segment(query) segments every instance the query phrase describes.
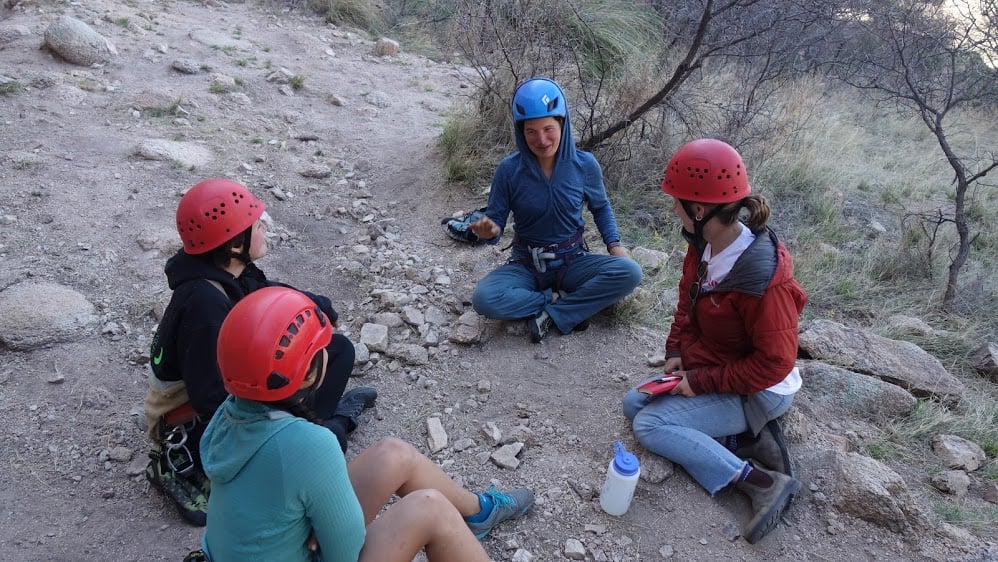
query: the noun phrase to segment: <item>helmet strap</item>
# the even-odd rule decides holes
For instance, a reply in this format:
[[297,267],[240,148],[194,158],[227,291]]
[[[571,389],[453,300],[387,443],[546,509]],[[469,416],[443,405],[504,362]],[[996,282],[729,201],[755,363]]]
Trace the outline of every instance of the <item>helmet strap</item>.
[[239,260],[245,264],[251,263],[250,254],[250,249],[252,238],[252,230],[253,226],[252,225],[243,232],[242,235],[241,252],[232,252],[231,257]]
[[696,249],[698,257],[702,256],[707,243],[703,235],[704,226],[708,222],[721,211],[722,205],[715,205],[707,214],[696,217],[693,208],[693,203],[685,200],[679,200],[686,214],[692,219],[694,230],[692,233],[681,227],[683,237]]

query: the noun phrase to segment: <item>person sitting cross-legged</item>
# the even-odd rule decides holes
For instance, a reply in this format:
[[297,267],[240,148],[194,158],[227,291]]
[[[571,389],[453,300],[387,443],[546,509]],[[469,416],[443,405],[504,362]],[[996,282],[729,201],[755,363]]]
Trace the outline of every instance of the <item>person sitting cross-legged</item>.
[[[489,559],[479,541],[499,523],[525,514],[534,504],[534,493],[526,487],[503,493],[493,487],[477,495],[458,485],[432,461],[406,442],[393,438],[382,439],[347,462],[334,436],[314,419],[307,407],[309,395],[321,389],[328,359],[326,347],[333,333],[332,323],[312,300],[291,288],[271,287],[257,290],[237,303],[226,317],[219,334],[217,358],[225,387],[231,395],[211,420],[201,440],[202,463],[212,483],[207,525],[202,541],[203,556],[213,562],[254,560],[305,561],[313,560],[407,562],[424,548],[429,561],[485,561]],[[401,498],[384,510],[394,494]]]

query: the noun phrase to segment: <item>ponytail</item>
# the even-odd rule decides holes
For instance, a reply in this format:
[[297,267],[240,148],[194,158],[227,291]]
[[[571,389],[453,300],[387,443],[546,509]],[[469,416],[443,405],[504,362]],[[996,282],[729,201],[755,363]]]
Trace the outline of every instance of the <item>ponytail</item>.
[[749,212],[742,220],[750,230],[756,231],[766,226],[771,211],[768,202],[764,196],[760,194],[752,194],[742,199],[728,204],[721,207],[716,216],[720,222],[726,225],[732,224],[740,218],[742,208]]

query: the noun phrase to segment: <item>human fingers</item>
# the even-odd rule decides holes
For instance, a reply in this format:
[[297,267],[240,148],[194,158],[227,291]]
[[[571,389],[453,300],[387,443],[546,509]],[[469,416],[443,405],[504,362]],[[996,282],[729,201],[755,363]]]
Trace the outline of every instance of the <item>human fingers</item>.
[[492,220],[487,217],[483,217],[483,218],[469,225],[469,228],[477,235],[482,238],[494,238],[498,233],[498,228]]

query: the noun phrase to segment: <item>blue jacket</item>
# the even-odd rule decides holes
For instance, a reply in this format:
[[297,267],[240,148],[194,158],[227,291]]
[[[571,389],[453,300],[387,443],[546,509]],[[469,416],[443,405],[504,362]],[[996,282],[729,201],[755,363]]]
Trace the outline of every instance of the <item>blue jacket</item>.
[[[349,479],[346,462],[335,436],[328,429],[258,402],[229,397],[214,415],[201,440],[201,455],[205,472],[211,481],[207,523],[201,546],[212,562],[260,560],[283,562],[319,560],[356,562],[365,540],[366,527],[363,512]],[[314,529],[321,551],[316,557],[306,548],[306,541]]]
[[582,212],[585,206],[589,209],[605,244],[620,240],[615,217],[605,190],[601,167],[592,154],[575,148],[568,106],[552,177],[547,180],[518,126],[513,129],[518,151],[501,161],[494,174],[486,214],[500,228],[500,235],[488,242],[495,245],[500,240],[510,212],[513,213],[515,233],[522,238],[543,245],[559,243],[572,238],[585,224]]

